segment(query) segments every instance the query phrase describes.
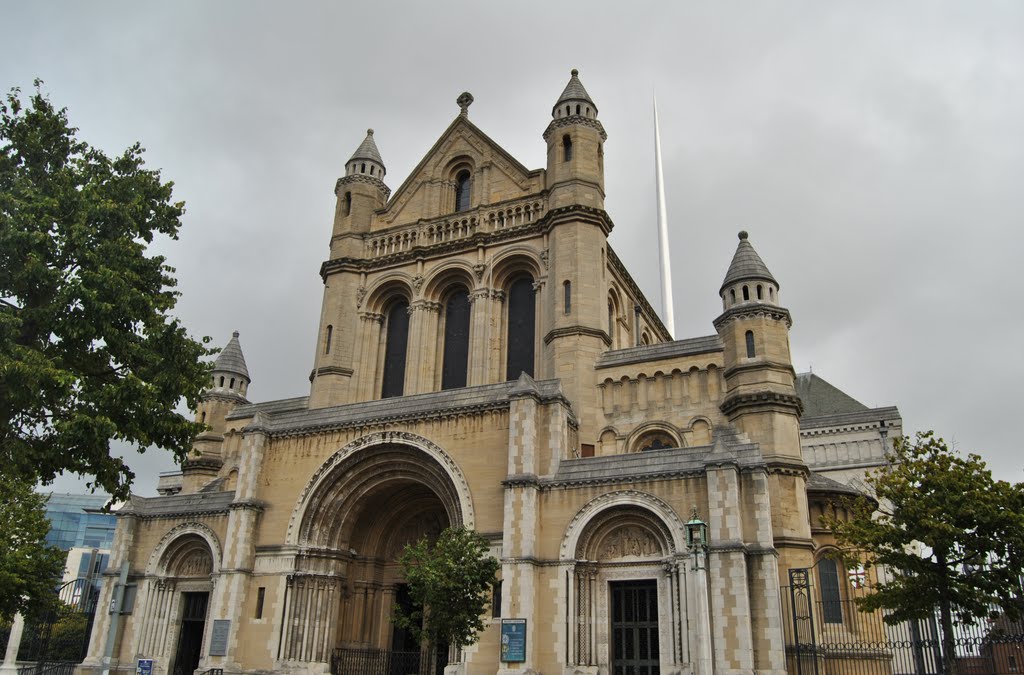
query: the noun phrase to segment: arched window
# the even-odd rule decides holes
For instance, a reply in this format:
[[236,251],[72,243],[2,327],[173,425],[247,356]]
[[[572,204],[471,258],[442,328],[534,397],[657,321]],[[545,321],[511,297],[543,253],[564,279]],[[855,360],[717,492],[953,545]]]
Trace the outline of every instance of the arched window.
[[580,115],[581,111],[581,107],[580,104],[577,104],[576,107],[576,115]]
[[464,211],[470,208],[471,185],[470,174],[468,170],[463,170],[457,175],[455,193],[455,211]]
[[366,173],[366,164],[362,162],[360,172],[364,174]]
[[772,301],[774,301],[774,290],[770,285],[769,287],[769,296]]
[[204,423],[205,425],[206,417],[206,413],[204,410],[201,414],[201,416],[200,423]]
[[572,160],[572,154],[573,150],[571,137],[568,134],[563,136],[562,142],[563,148],[563,160],[567,162]]
[[230,381],[229,388],[234,389],[235,383],[235,378],[231,378]]
[[615,311],[613,302],[609,299],[608,306],[608,313],[607,328],[609,337],[612,342],[611,346],[614,350],[615,326]]
[[524,372],[532,377],[534,373],[535,296],[532,277],[526,276],[517,279],[510,286],[508,292],[508,319],[506,379],[515,380]]
[[736,300],[736,294],[735,289],[730,289],[729,294],[730,292],[730,304],[735,304]]
[[742,288],[742,293],[744,302],[745,301],[749,301],[750,297],[748,288],[745,284]]
[[328,325],[326,329],[325,342],[324,350],[324,354],[329,354],[331,349],[332,338],[333,332],[333,325]]
[[405,375],[409,320],[409,303],[403,299],[393,303],[386,313],[386,335],[381,398],[401,396],[404,390],[404,379]]
[[470,306],[468,290],[460,288],[450,295],[446,303],[444,322],[444,339],[441,389],[465,387],[467,383],[467,377],[469,346]]
[[758,301],[763,299],[763,290],[762,285],[758,284],[756,287],[756,293]]
[[563,282],[564,296],[564,313],[568,315],[571,313],[571,282],[567,280]]
[[817,565],[822,604],[822,614],[824,623],[837,624],[842,624],[842,604],[837,563],[830,559],[821,559]]
[[755,348],[754,335],[752,331],[746,331],[745,336],[747,357],[752,359],[755,355]]
[[219,380],[219,386],[222,387],[224,386],[224,376],[221,376]]

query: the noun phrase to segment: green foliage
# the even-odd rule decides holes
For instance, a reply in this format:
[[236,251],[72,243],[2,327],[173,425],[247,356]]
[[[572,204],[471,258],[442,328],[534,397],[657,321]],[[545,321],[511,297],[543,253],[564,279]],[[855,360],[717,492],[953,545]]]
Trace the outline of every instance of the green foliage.
[[474,532],[460,528],[446,528],[432,547],[425,537],[415,544],[408,545],[399,560],[402,565],[414,607],[407,613],[400,607],[395,608],[395,623],[401,627],[410,630],[419,641],[425,641],[432,646],[447,644],[463,647],[475,643],[484,627],[483,617],[489,606],[492,590],[497,582],[496,574],[501,564],[489,554],[487,540]]
[[[889,622],[931,616],[936,607],[966,623],[989,615],[993,604],[1013,619],[1021,614],[1021,575],[1024,571],[1024,486],[995,480],[980,457],[971,453],[963,458],[930,432],[918,434],[914,443],[905,437],[896,440],[891,465],[867,477],[879,504],[863,497],[847,505],[852,516],[849,520],[830,517],[825,520],[849,555],[866,552],[871,563],[888,566],[891,580],[875,585],[872,593],[857,602],[863,610],[887,609]],[[924,547],[920,553],[911,545],[917,542]]]
[[5,523],[0,529],[0,620],[10,621],[16,612],[29,616],[39,615],[50,609],[56,598],[54,589],[63,569],[65,554],[55,547],[48,546],[44,539],[51,526],[45,514],[46,497],[33,491],[33,484],[23,482],[0,473],[0,522]]
[[176,240],[184,204],[172,202],[172,183],[161,182],[159,171],[146,170],[138,143],[113,159],[76,138],[76,129],[69,126],[66,109],[56,109],[40,91],[40,81],[25,105],[17,88],[0,105],[0,468],[27,481],[48,483],[63,470],[96,477],[95,484],[119,499],[127,497],[133,474],[123,460],[109,456],[111,439],[123,441],[143,449],[151,445],[170,450],[181,461],[201,427],[174,411],[182,397],[193,408],[208,377],[208,367],[199,359],[212,352],[190,337],[170,312],[178,299],[172,270],[159,255],[146,256],[147,248],[159,234]]

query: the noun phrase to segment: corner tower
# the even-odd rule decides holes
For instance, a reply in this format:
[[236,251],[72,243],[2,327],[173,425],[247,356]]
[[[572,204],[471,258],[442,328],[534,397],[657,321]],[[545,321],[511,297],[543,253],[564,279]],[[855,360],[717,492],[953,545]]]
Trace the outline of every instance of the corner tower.
[[750,242],[746,231],[740,231],[738,246],[719,292],[723,303],[723,312],[713,323],[724,344],[723,358],[725,389],[721,410],[737,429],[759,445],[766,464],[772,498],[772,529],[774,545],[779,552],[780,581],[789,568],[811,566],[814,545],[811,537],[805,484],[809,473],[801,452],[799,426],[802,405],[795,389],[795,374],[790,357],[789,332],[792,322],[789,311],[780,305],[778,283]]
[[374,139],[374,129],[367,129],[367,135],[345,165],[345,175],[337,180],[335,190],[337,200],[331,244],[331,257],[354,255],[360,253],[361,235],[369,231],[374,212],[386,204],[390,191],[383,181],[386,169]]
[[550,192],[549,202],[551,209],[573,204],[577,204],[604,209],[603,143],[608,137],[598,117],[598,109],[578,77],[578,70],[573,69],[568,83],[552,109],[552,120],[543,135],[547,145],[547,187]]

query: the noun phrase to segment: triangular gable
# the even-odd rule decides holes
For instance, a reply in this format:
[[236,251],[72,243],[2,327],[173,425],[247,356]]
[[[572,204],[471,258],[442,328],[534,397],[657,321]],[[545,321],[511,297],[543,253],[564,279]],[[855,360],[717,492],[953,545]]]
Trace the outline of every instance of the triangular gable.
[[[443,173],[453,158],[461,156],[468,156],[478,163],[489,162],[491,166],[491,183],[506,182],[524,195],[536,191],[539,187],[538,178],[543,170],[529,170],[464,116],[460,115],[452,122],[392,196],[385,207],[379,212],[381,220],[388,224],[392,224],[399,219],[402,213],[421,191],[425,184],[443,177]],[[431,217],[438,214],[419,214],[415,217]]]

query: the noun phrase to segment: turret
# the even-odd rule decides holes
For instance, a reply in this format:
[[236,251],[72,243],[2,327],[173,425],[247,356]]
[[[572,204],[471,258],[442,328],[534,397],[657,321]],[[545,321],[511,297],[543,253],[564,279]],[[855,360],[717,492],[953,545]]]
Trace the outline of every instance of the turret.
[[239,340],[239,334],[236,330],[227,344],[218,355],[212,370],[211,386],[203,392],[197,411],[196,421],[206,424],[215,434],[223,433],[225,417],[236,405],[248,403],[246,392],[251,381]]
[[183,474],[183,493],[195,492],[215,477],[223,463],[223,441],[226,428],[226,416],[238,405],[249,403],[246,394],[251,380],[239,342],[239,334],[236,330],[227,344],[219,354],[212,369],[211,386],[204,391],[196,411],[196,421],[206,425],[207,429],[198,435],[188,456],[182,466]]
[[757,437],[766,455],[783,455],[800,459],[799,426],[800,402],[794,387],[795,374],[791,361],[788,331],[792,321],[789,311],[779,305],[779,284],[752,245],[745,231],[740,231],[738,246],[720,290],[724,312],[713,322],[724,344],[724,375],[727,387],[721,409],[737,427]]
[[603,143],[608,137],[598,117],[598,109],[579,79],[577,70],[573,69],[568,83],[552,109],[552,120],[543,135],[547,145],[547,188],[551,191],[549,201],[551,208],[577,204],[604,209]]
[[374,212],[385,205],[391,191],[383,182],[386,169],[374,139],[374,129],[367,129],[367,135],[346,164],[344,176],[338,179],[335,189],[337,199],[331,247],[332,258],[358,254],[360,250],[356,243],[361,239],[357,236],[369,231]]

